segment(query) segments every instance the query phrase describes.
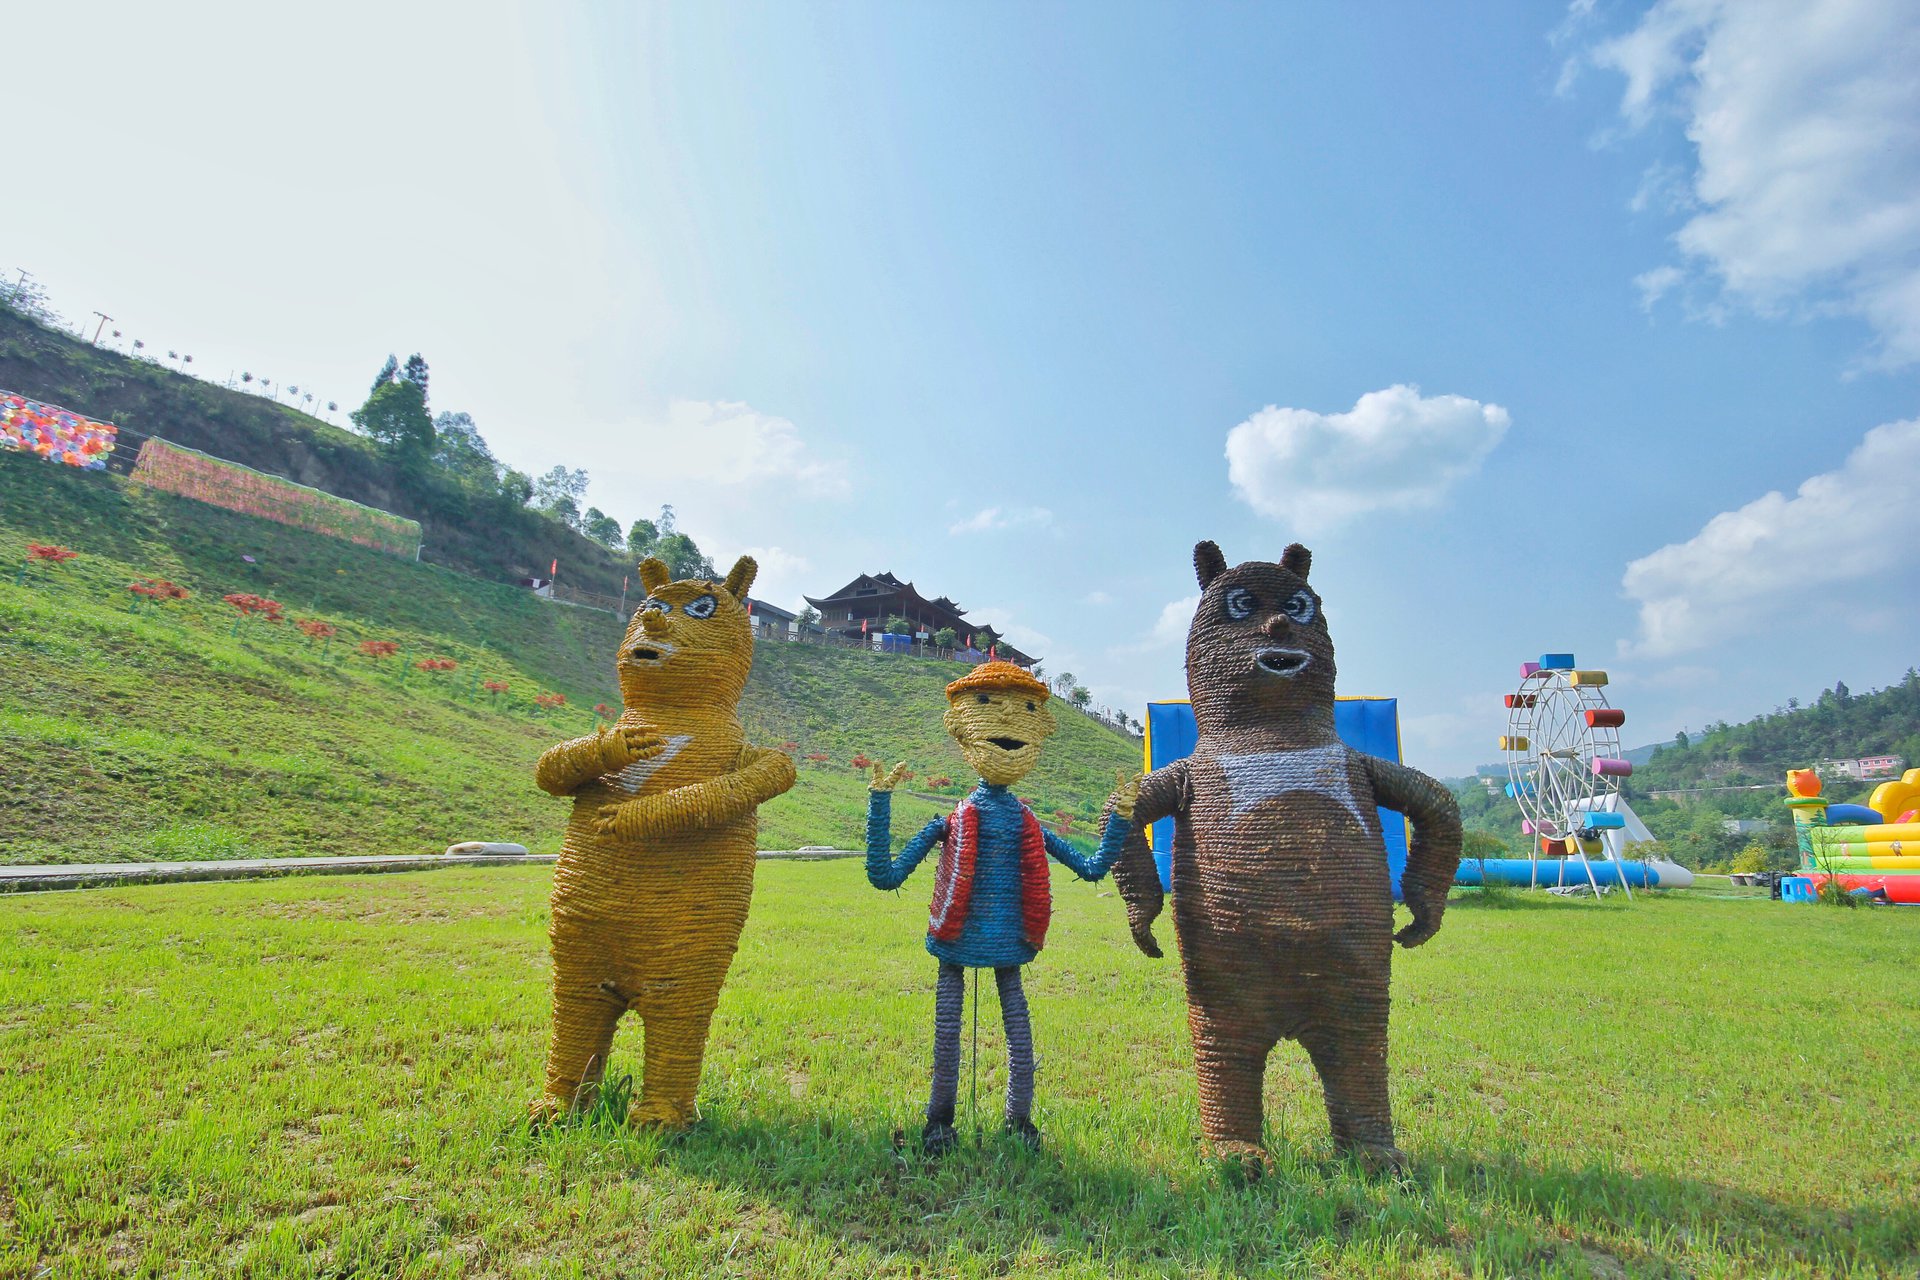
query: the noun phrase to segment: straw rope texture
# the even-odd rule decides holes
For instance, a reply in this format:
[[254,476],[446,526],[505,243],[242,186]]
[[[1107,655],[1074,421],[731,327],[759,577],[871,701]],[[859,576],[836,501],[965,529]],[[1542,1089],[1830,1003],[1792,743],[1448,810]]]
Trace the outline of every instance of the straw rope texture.
[[540,788],[574,800],[552,891],[553,1020],[543,1097],[532,1108],[538,1120],[590,1102],[601,1080],[618,1020],[630,1009],[644,1022],[643,1078],[628,1118],[632,1123],[673,1128],[691,1122],[709,1026],[749,908],[755,865],[757,806],[792,787],[796,769],[787,754],[746,744],[736,709],[751,664],[752,642],[745,602],[756,564],[742,557],[723,583],[695,580],[668,582],[666,566],[651,558],[639,566],[649,594],[627,629],[616,663],[625,707],[613,727],[549,748],[536,768]]
[[[1458,807],[1445,787],[1421,773],[1344,747],[1334,730],[1334,652],[1319,598],[1307,584],[1311,553],[1295,543],[1277,563],[1248,562],[1229,569],[1213,542],[1194,548],[1202,596],[1189,633],[1186,670],[1199,738],[1194,754],[1146,777],[1134,810],[1135,833],[1164,816],[1178,819],[1172,850],[1173,915],[1186,984],[1203,1130],[1217,1153],[1262,1167],[1262,1074],[1270,1050],[1284,1038],[1306,1048],[1322,1082],[1334,1143],[1372,1167],[1402,1167],[1405,1158],[1395,1145],[1388,1086],[1387,1041],[1392,941],[1416,947],[1438,930],[1461,848]],[[1135,834],[1115,869],[1136,943],[1149,955],[1160,954],[1150,926],[1161,909],[1161,889],[1143,838]],[[1415,824],[1402,890],[1414,920],[1398,934],[1375,804],[1401,811]]]

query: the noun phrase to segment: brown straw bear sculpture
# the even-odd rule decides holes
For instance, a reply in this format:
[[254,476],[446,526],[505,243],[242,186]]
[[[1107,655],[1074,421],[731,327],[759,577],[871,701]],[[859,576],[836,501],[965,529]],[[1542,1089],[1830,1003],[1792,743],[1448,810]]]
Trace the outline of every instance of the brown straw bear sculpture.
[[533,1106],[537,1120],[590,1101],[602,1076],[618,1019],[632,1009],[644,1025],[643,1079],[628,1118],[635,1124],[672,1127],[690,1123],[711,1018],[748,910],[756,860],[757,806],[792,787],[796,768],[787,754],[747,745],[736,710],[751,665],[752,641],[745,601],[757,564],[740,558],[722,584],[703,580],[668,581],[667,566],[651,557],[638,567],[648,595],[628,626],[616,663],[625,708],[614,726],[547,750],[535,774],[542,790],[574,800],[551,896],[552,1024],[544,1097]]
[[[1301,1041],[1321,1078],[1335,1145],[1373,1167],[1403,1167],[1405,1158],[1395,1145],[1388,1087],[1387,1052],[1391,942],[1417,947],[1438,930],[1461,850],[1458,807],[1448,790],[1422,773],[1345,747],[1334,731],[1335,656],[1318,595],[1307,584],[1311,555],[1302,545],[1288,546],[1279,563],[1248,562],[1229,569],[1215,544],[1201,541],[1193,553],[1202,595],[1187,638],[1187,677],[1199,738],[1193,754],[1144,778],[1132,816],[1137,831],[1165,816],[1178,819],[1172,854],[1173,913],[1186,984],[1204,1133],[1216,1151],[1257,1171],[1262,1165],[1262,1074],[1270,1051],[1282,1038]],[[1161,888],[1143,839],[1135,834],[1115,871],[1136,942],[1149,956],[1161,954],[1150,928],[1161,907]],[[1393,934],[1393,904],[1376,803],[1408,816],[1415,826],[1402,889],[1413,923]]]

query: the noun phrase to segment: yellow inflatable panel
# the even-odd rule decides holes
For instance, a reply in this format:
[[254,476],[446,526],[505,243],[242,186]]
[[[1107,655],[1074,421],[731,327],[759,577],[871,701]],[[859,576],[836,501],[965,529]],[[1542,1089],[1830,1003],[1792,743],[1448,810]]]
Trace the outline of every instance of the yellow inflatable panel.
[[1608,685],[1608,673],[1601,670],[1576,670],[1571,673],[1571,683],[1576,686],[1589,687],[1596,687]]
[[1920,842],[1920,822],[1871,825],[1839,825],[1813,828],[1816,839],[1823,844],[1832,843],[1853,843],[1886,844],[1897,842]]
[[1920,769],[1907,770],[1900,780],[1882,783],[1871,795],[1868,805],[1890,821],[1909,810],[1920,807]]
[[1502,735],[1499,740],[1499,749],[1511,751],[1529,751],[1529,739],[1524,736],[1516,736]]

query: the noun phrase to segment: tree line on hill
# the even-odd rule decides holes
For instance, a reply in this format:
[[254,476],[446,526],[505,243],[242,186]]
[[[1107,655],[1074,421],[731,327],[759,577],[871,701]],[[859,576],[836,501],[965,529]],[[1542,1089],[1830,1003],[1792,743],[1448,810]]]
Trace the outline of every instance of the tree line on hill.
[[651,555],[664,561],[675,578],[716,575],[715,567],[691,536],[677,529],[672,505],[664,505],[656,519],[636,518],[624,531],[618,520],[593,506],[580,509],[590,480],[585,470],[557,465],[539,477],[504,465],[495,457],[471,415],[461,410],[432,414],[429,404],[430,369],[426,360],[415,352],[403,364],[391,353],[372,383],[366,402],[348,415],[355,427],[380,447],[400,488],[437,514],[457,514],[477,503],[529,509],[579,533],[615,553],[624,552],[636,560]]
[[[1879,755],[1900,755],[1908,768],[1920,766],[1920,670],[1909,668],[1900,683],[1857,696],[1841,681],[1804,706],[1797,697],[1744,723],[1713,722],[1698,734],[1678,733],[1671,744],[1661,744],[1621,787],[1624,795],[1660,843],[1659,851],[1697,870],[1788,870],[1799,863],[1790,816],[1784,805],[1786,769],[1812,767],[1816,762]],[[1468,830],[1479,833],[1484,856],[1526,856],[1519,807],[1498,788],[1491,791],[1475,779],[1454,786]],[[1835,803],[1865,803],[1878,783],[1828,777],[1824,794]],[[1759,821],[1768,825],[1758,830],[1729,829],[1729,824]]]

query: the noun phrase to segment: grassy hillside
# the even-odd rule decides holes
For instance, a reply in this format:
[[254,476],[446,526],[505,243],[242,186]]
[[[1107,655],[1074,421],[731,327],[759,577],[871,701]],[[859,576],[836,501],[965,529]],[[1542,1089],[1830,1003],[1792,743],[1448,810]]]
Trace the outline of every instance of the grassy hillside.
[[[611,665],[621,626],[611,615],[543,602],[524,592],[92,475],[0,452],[0,777],[0,859],[12,862],[433,851],[456,839],[515,839],[539,849],[556,849],[567,808],[532,788],[531,764],[550,742],[590,730],[596,703],[618,703]],[[761,811],[763,846],[858,845],[865,784],[847,762],[858,752],[911,763],[922,777],[895,807],[903,835],[952,799],[910,792],[931,775],[967,776],[938,722],[952,663],[775,644],[761,647],[741,713],[756,741],[831,757],[802,764],[800,786]],[[1064,706],[1061,730],[1026,792],[1043,815],[1064,807],[1090,821],[1117,768],[1137,767],[1136,745]],[[292,626],[237,618],[220,597],[237,591],[278,599],[291,619],[322,619],[339,632],[316,645]],[[163,577],[191,589],[190,599],[134,612],[126,586],[138,577]],[[82,554],[64,565],[33,564],[24,586],[13,579],[28,542],[65,544]],[[373,660],[357,650],[361,640],[397,641],[399,656]],[[428,656],[453,658],[456,670],[424,674],[412,665]],[[542,711],[532,701],[542,691],[565,695],[566,707]],[[509,685],[497,697],[481,690],[485,680]]]
[[617,593],[628,565],[599,544],[514,502],[479,494],[432,475],[411,491],[395,483],[391,466],[369,440],[262,396],[231,391],[146,360],[138,360],[94,346],[0,308],[0,387],[168,440],[420,521],[425,533],[424,559],[501,582],[542,573],[557,557],[568,584],[591,592]]

